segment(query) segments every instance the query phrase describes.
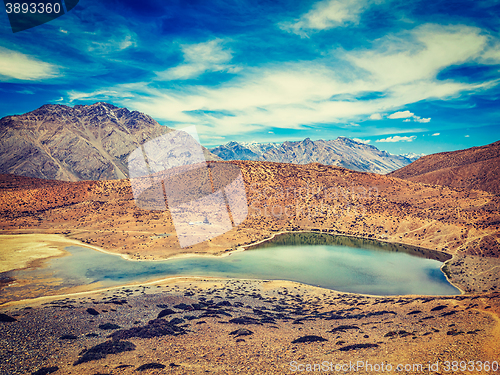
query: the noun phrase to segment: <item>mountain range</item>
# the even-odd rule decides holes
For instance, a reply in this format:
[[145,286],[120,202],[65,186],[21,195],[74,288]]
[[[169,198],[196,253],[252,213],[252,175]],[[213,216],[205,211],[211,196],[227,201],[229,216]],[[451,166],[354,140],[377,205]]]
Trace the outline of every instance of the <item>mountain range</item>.
[[416,154],[398,155],[392,155],[373,146],[344,137],[339,137],[334,140],[322,140],[312,141],[309,137],[302,141],[278,143],[245,143],[231,142],[209,150],[214,154],[225,160],[250,160],[269,161],[283,163],[301,164],[318,163],[325,165],[334,165],[357,171],[386,174],[410,164],[421,156]]
[[[119,179],[128,177],[127,159],[130,153],[146,142],[172,130],[159,124],[149,116],[139,112],[117,107],[107,103],[100,102],[90,105],[77,105],[73,107],[62,105],[45,105],[31,112],[22,115],[8,116],[0,119],[0,172],[25,176],[70,181]],[[206,160],[221,160],[205,149],[204,150]]]

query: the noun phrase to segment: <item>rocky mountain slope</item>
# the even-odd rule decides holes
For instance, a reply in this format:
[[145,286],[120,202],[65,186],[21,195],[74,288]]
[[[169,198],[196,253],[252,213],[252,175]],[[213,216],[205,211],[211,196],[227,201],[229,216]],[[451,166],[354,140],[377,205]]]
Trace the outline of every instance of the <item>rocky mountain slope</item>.
[[281,144],[271,143],[267,144],[230,142],[226,144],[210,150],[213,153],[225,160],[255,160],[297,164],[319,163],[325,165],[335,165],[357,171],[370,172],[381,174],[386,174],[409,164],[419,156],[413,154],[410,158],[400,155],[392,155],[373,146],[358,142],[345,137],[338,137],[337,139],[327,141],[321,140],[313,141],[308,138],[302,141],[292,142],[285,142]]
[[[100,102],[90,105],[77,105],[73,107],[61,105],[45,105],[34,111],[22,115],[10,116],[0,119],[0,173],[8,173],[25,176],[69,181],[86,180],[119,179],[128,177],[127,159],[130,153],[145,142],[171,130],[167,127],[161,125],[150,117],[142,113]],[[205,153],[209,160],[221,160],[211,154],[205,149]]]
[[405,179],[416,182],[421,182],[431,184],[448,186],[458,188],[475,189],[487,191],[496,194],[500,194],[500,141],[488,145],[451,152],[446,152],[424,156],[411,164],[391,173],[390,176]]

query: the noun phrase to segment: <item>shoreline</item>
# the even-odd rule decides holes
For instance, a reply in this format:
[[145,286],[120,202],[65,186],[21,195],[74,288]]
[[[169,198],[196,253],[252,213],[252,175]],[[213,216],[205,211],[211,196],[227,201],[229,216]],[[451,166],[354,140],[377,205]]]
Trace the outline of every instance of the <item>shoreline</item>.
[[[271,240],[279,235],[291,233],[305,233],[326,234],[333,237],[338,236],[342,236],[369,240],[394,244],[399,244],[396,242],[382,241],[360,236],[348,235],[337,233],[328,233],[305,230],[299,231],[282,231],[274,233],[269,237],[244,246],[240,246],[235,250],[225,252],[221,254],[199,254],[195,253],[179,254],[164,259],[142,260],[130,259],[123,254],[119,254],[108,251],[93,245],[90,245],[67,237],[63,234],[46,234],[48,235],[61,237],[69,246],[60,245],[65,248],[72,245],[84,247],[112,255],[118,255],[126,260],[137,261],[163,261],[173,259],[177,259],[199,257],[226,257],[232,254],[249,250],[249,248]],[[125,284],[117,286],[87,290],[78,292],[72,292],[54,295],[30,298],[6,302],[0,305],[0,309],[15,304],[30,301],[34,302],[40,300],[83,295],[103,292],[128,287],[159,284],[174,279],[184,279],[193,280],[208,279],[257,281],[261,279],[229,278],[225,278],[209,276],[184,276],[178,275],[165,278],[155,279],[150,279],[140,283]],[[295,281],[281,280],[260,280],[263,281],[270,281],[293,282],[304,286],[329,290],[350,295],[354,295],[370,297],[383,297],[383,295],[376,295],[341,291],[303,283]],[[443,269],[447,263],[454,259],[454,255],[440,251],[422,248],[422,249],[434,251],[451,255],[451,258],[443,263],[440,268],[449,284],[456,288],[460,293],[456,295],[465,295],[467,294],[462,288],[451,281],[447,274]],[[43,261],[52,257],[40,258],[35,260],[41,269],[43,266]],[[421,297],[427,295],[398,295],[396,296]],[[61,256],[68,255],[67,250],[65,250]],[[440,295],[434,297],[444,297]],[[20,268],[25,269],[30,267]]]

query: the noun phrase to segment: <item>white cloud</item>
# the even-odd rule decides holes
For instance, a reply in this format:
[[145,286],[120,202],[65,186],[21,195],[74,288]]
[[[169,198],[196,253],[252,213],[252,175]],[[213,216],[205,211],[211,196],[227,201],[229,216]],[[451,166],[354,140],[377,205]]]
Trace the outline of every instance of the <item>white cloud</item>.
[[433,133],[432,136],[438,136],[441,134],[439,133]]
[[0,47],[0,81],[19,80],[23,80],[32,81],[52,78],[58,76],[58,67],[54,65],[36,59],[28,55]]
[[418,137],[414,135],[410,136],[393,136],[382,139],[376,140],[376,142],[411,142]]
[[415,116],[417,117],[413,120],[420,123],[427,123],[431,121],[431,118],[421,118],[417,116]]
[[366,140],[357,138],[353,138],[354,141],[365,144],[368,144],[372,141],[370,140]]
[[232,59],[232,55],[231,51],[223,48],[223,42],[220,38],[210,41],[196,44],[184,45],[181,46],[184,58],[184,63],[180,65],[162,72],[157,72],[158,77],[165,80],[188,79],[197,77],[207,71],[220,71],[225,70],[231,73],[237,73],[241,68],[225,65]]
[[467,138],[471,137],[469,135],[465,135],[466,139]]
[[[484,47],[483,37],[477,29],[464,26],[444,26],[429,25],[382,38],[371,50],[333,51],[332,55],[316,61],[284,62],[279,64],[256,67],[247,67],[235,77],[216,86],[191,85],[178,88],[154,88],[147,83],[140,82],[133,85],[120,85],[102,90],[99,94],[113,96],[116,102],[146,113],[158,120],[197,125],[200,134],[211,134],[215,132],[229,136],[274,128],[300,129],[305,125],[342,126],[369,116],[372,120],[382,118],[381,114],[392,113],[389,117],[408,122],[428,123],[431,118],[422,118],[407,110],[398,111],[412,103],[433,98],[443,99],[459,96],[463,91],[478,92],[498,84],[494,81],[477,84],[437,80],[436,75],[443,67],[477,59],[477,51]],[[182,46],[184,53],[184,63],[159,74],[161,78],[170,79],[193,78],[207,71],[239,69],[228,64],[231,59],[231,52],[224,48],[223,41],[218,39],[199,44]],[[385,94],[369,100],[351,100],[356,94],[376,91]],[[389,126],[377,128],[377,134],[397,134],[399,129]],[[80,96],[91,99],[92,94],[71,92],[69,96],[74,99]],[[418,131],[413,129],[400,129],[404,133]],[[449,54],[443,59],[440,48]],[[405,64],[410,64],[412,69],[404,70]],[[219,112],[225,115],[212,115],[211,112]],[[411,63],[414,58],[420,65]],[[347,61],[338,60],[347,56]]]
[[358,24],[360,15],[376,1],[370,0],[324,0],[316,3],[310,11],[302,15],[299,19],[292,22],[285,22],[278,25],[284,30],[289,31],[302,36],[307,36],[307,31],[318,31],[346,25],[347,24]]
[[410,83],[419,80],[433,80],[442,69],[448,66],[465,62],[470,59],[478,57],[486,46],[487,37],[481,33],[480,29],[461,25],[455,26],[445,26],[428,24],[417,28],[406,34],[402,34],[398,37],[390,36],[380,40],[378,48],[366,52],[361,51],[352,53],[349,57],[351,61],[371,74],[381,85],[389,87],[394,85]]
[[382,115],[379,113],[375,113],[369,116],[371,117],[368,117],[372,120],[380,120],[382,119]]
[[419,116],[414,115],[416,114],[409,112],[411,111],[405,110],[407,111],[402,111],[396,112],[388,116],[389,119],[399,119],[404,118],[403,122],[409,122],[413,120],[413,121],[421,123],[426,123],[430,122],[431,118],[422,118]]
[[402,111],[396,112],[388,116],[389,119],[396,119],[413,117],[414,115],[414,114],[407,110],[406,111]]

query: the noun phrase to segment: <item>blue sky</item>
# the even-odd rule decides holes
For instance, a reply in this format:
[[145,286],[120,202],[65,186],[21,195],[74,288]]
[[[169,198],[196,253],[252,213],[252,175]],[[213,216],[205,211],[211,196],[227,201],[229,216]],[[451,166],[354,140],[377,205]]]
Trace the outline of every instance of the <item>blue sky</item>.
[[232,140],[241,141],[281,142],[286,140],[329,139],[345,136],[357,139],[393,153],[432,153],[488,144],[500,139],[500,1],[435,1],[331,0],[317,1],[225,0],[215,1],[109,0],[105,1],[82,0],[70,13],[43,25],[13,34],[5,12],[0,17],[0,117],[31,111],[46,103],[73,105],[103,101],[147,113],[162,124],[177,128],[195,124],[205,146],[219,145]]

